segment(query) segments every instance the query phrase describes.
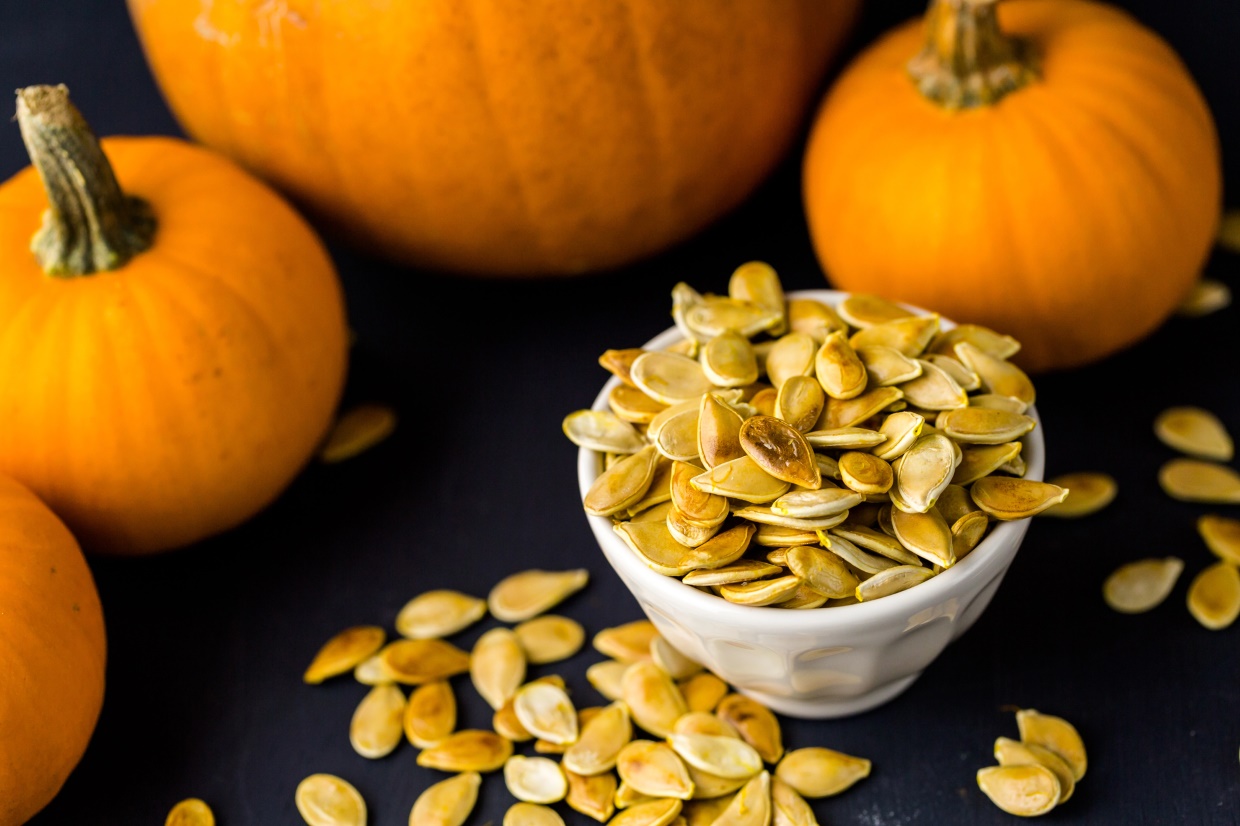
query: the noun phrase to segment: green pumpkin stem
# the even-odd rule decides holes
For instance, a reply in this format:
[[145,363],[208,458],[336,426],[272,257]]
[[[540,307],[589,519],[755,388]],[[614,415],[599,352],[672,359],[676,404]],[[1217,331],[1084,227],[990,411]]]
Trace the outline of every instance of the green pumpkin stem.
[[921,53],[909,61],[906,68],[923,96],[946,109],[968,109],[990,105],[1037,79],[1038,73],[1032,49],[1027,42],[1002,33],[998,24],[996,9],[999,0],[931,0],[925,19],[925,45]]
[[147,202],[124,195],[95,135],[70,100],[66,86],[29,86],[17,91],[17,119],[28,154],[43,183],[49,202],[42,225],[32,239],[31,248],[46,274],[65,277],[80,276],[118,268],[151,246],[155,230],[155,220]]

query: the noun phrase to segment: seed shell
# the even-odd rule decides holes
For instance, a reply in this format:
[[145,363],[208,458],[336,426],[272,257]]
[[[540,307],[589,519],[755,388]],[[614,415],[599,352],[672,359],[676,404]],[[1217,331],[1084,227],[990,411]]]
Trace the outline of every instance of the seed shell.
[[994,753],[996,761],[1002,766],[1035,764],[1044,766],[1054,773],[1060,784],[1060,794],[1056,804],[1061,804],[1071,797],[1075,788],[1075,779],[1072,769],[1062,757],[1037,743],[1025,743],[1005,737],[1000,737],[995,740]]
[[676,719],[689,710],[679,688],[669,675],[655,663],[647,661],[632,664],[622,676],[621,688],[622,692],[621,698],[628,708],[633,722],[647,732],[659,738],[665,738],[672,732]]
[[1072,769],[1074,779],[1079,782],[1085,775],[1087,768],[1087,758],[1084,744],[1079,733],[1073,725],[1061,717],[1041,713],[1034,709],[1020,709],[1015,713],[1021,742],[1041,745],[1062,757]]
[[763,769],[763,758],[754,747],[744,740],[733,736],[695,732],[673,732],[668,739],[671,747],[684,762],[710,774],[727,779],[748,779]]
[[614,701],[582,726],[577,740],[566,748],[561,761],[563,766],[570,771],[582,776],[593,776],[613,769],[620,751],[632,738],[633,731],[628,709],[624,702]]
[[992,518],[1007,521],[1033,516],[1065,500],[1069,494],[1069,489],[1045,482],[1000,476],[988,476],[976,481],[970,488],[971,497],[976,505]]
[[308,826],[367,826],[367,808],[364,800],[355,787],[340,777],[324,773],[317,773],[304,778],[297,786],[294,797],[296,808]]
[[383,441],[394,431],[397,421],[395,411],[389,406],[371,403],[364,403],[355,406],[343,413],[335,422],[330,433],[318,453],[319,459],[326,463],[335,463],[355,457]]
[[1200,571],[1190,584],[1187,596],[1188,611],[1204,627],[1211,630],[1222,630],[1232,625],[1240,614],[1240,573],[1234,564],[1220,560]]
[[536,737],[557,745],[571,744],[578,739],[579,727],[577,712],[573,703],[564,687],[545,680],[535,680],[520,687],[514,695],[513,702],[514,711],[524,728]]
[[528,663],[534,665],[541,665],[557,662],[573,656],[582,648],[585,640],[585,630],[579,622],[571,618],[555,614],[545,614],[517,624],[513,629],[521,645]]
[[776,766],[775,775],[805,798],[820,798],[839,794],[870,774],[872,761],[827,748],[812,746],[793,750],[786,753]]
[[676,798],[661,798],[633,804],[616,815],[607,822],[612,826],[666,826],[674,821],[679,815],[683,806],[683,801]]
[[203,800],[196,798],[188,798],[177,803],[170,811],[165,822],[165,826],[215,826],[216,821],[212,810]]
[[1161,604],[1168,597],[1184,568],[1184,561],[1175,557],[1141,559],[1125,563],[1113,571],[1104,581],[1103,590],[1104,600],[1109,607],[1122,613],[1134,614],[1149,611]]
[[481,775],[475,771],[465,771],[437,782],[423,790],[416,799],[409,818],[409,826],[462,826],[475,807],[481,782]]
[[675,798],[686,800],[692,798],[694,785],[684,762],[672,746],[666,742],[643,739],[629,741],[619,752],[616,763],[616,770],[622,782],[637,792],[656,798]]
[[383,668],[399,683],[417,685],[431,681],[445,679],[469,671],[470,654],[444,639],[403,639],[394,641],[385,646],[380,653]]
[[522,622],[549,610],[583,588],[588,583],[589,573],[586,568],[550,571],[539,569],[530,569],[507,576],[491,589],[487,599],[488,607],[492,615],[504,622]]
[[1220,559],[1240,566],[1240,519],[1214,514],[1203,514],[1196,522],[1197,530],[1209,549]]
[[519,801],[507,808],[502,822],[503,826],[564,826],[564,820],[554,809],[541,804]]
[[421,593],[406,603],[398,613],[395,623],[396,629],[401,636],[411,639],[425,639],[446,637],[466,629],[486,615],[487,609],[486,601],[478,597],[451,589],[436,589]]
[[1044,765],[989,766],[978,770],[976,777],[978,786],[996,806],[1005,812],[1019,816],[1038,816],[1048,812],[1057,805],[1061,795],[1060,784],[1054,773]]
[[1154,428],[1156,436],[1167,446],[1199,459],[1229,463],[1234,456],[1234,442],[1226,427],[1217,415],[1208,410],[1193,406],[1178,406],[1164,409],[1155,419]]
[[406,738],[413,746],[423,749],[436,745],[452,733],[456,726],[457,708],[455,694],[449,680],[438,680],[425,683],[414,689],[407,698],[403,719],[403,727]]
[[700,711],[714,711],[719,701],[730,691],[727,683],[709,671],[703,671],[679,682],[678,686],[685,701],[689,713]]
[[354,710],[349,731],[351,745],[358,754],[366,758],[377,759],[391,753],[399,743],[403,734],[403,722],[406,706],[406,699],[402,690],[393,683],[373,686]]
[[500,769],[513,752],[512,742],[492,731],[477,729],[464,729],[453,733],[435,745],[419,752],[416,761],[417,765],[451,772],[490,772]]
[[767,826],[771,819],[771,773],[764,769],[749,779],[732,798],[725,809],[714,822],[722,826]]
[[362,625],[345,629],[328,640],[315,655],[302,677],[306,684],[319,684],[328,678],[349,672],[380,650],[386,640],[386,632],[380,626]]
[[499,710],[515,693],[525,680],[527,665],[524,649],[516,633],[511,628],[497,627],[484,632],[477,640],[470,654],[470,674],[472,685],[493,710]]
[[1191,502],[1217,504],[1240,504],[1240,474],[1228,466],[1209,461],[1191,458],[1173,458],[1164,464],[1159,471],[1159,483],[1165,493],[1178,500]]
[[1043,511],[1043,515],[1063,518],[1077,518],[1094,514],[1106,507],[1115,499],[1118,489],[1117,481],[1109,474],[1093,471],[1081,471],[1059,475],[1048,481],[1070,491],[1062,503],[1050,507]]
[[520,801],[538,804],[550,804],[560,801],[566,796],[568,789],[567,779],[559,763],[545,756],[533,756],[529,757],[519,754],[514,754],[508,758],[503,767],[503,773],[506,787],[512,795]]
[[615,812],[615,796],[617,788],[617,777],[612,771],[585,777],[566,769],[568,784],[566,799],[567,805],[574,810],[602,823],[607,822]]

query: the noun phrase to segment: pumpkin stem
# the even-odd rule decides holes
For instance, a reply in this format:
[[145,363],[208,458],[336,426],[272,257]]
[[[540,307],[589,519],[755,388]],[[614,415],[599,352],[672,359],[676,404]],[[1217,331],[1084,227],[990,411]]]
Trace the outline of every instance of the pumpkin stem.
[[967,109],[990,105],[1037,79],[1038,75],[1030,43],[1004,34],[999,27],[995,8],[999,0],[931,0],[925,19],[926,42],[922,52],[908,62],[907,69],[922,95],[947,109]]
[[155,230],[155,219],[146,201],[124,195],[95,135],[70,100],[66,86],[30,86],[17,90],[17,120],[28,154],[43,183],[49,202],[42,225],[32,239],[31,248],[46,274],[60,276],[77,276],[116,269],[151,246]]

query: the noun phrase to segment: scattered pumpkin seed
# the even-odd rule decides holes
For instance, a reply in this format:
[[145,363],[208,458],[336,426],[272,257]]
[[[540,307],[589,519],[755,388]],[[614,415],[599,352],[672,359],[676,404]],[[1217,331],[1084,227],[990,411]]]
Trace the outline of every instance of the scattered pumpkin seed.
[[514,711],[524,728],[536,737],[558,745],[570,744],[578,739],[579,727],[576,709],[565,687],[543,680],[535,680],[521,686],[514,695],[513,702]]
[[475,807],[481,782],[481,775],[475,771],[464,771],[456,775],[437,782],[423,790],[416,799],[409,818],[409,826],[462,826]]
[[557,662],[573,656],[583,647],[586,632],[580,623],[570,618],[554,614],[544,614],[519,623],[513,629],[529,664],[540,665]]
[[610,771],[596,775],[584,776],[575,773],[570,770],[566,770],[568,785],[566,800],[567,805],[574,810],[602,823],[607,822],[615,812],[615,797],[618,783],[616,775]]
[[439,743],[455,730],[457,717],[457,705],[454,691],[448,680],[437,680],[424,683],[413,690],[406,701],[402,723],[406,739],[414,746],[420,749],[429,748]]
[[859,583],[855,590],[855,598],[860,602],[876,599],[904,590],[922,582],[934,575],[933,570],[922,566],[900,565],[878,573]]
[[496,627],[486,631],[477,640],[470,654],[470,675],[473,686],[486,702],[497,711],[511,698],[525,681],[527,662],[521,642],[514,630],[504,627]]
[[728,296],[735,300],[755,305],[779,317],[779,321],[766,329],[773,336],[783,335],[787,328],[786,309],[786,299],[781,282],[774,268],[764,261],[748,261],[735,268],[729,279],[728,288]]
[[995,805],[1005,812],[1020,816],[1036,816],[1044,814],[1054,808],[1061,796],[1060,784],[1054,773],[1048,768],[1039,764],[1026,765],[990,766],[978,770],[976,778],[979,787]]
[[1160,605],[1169,595],[1184,568],[1183,559],[1173,557],[1140,559],[1123,564],[1110,574],[1103,583],[1103,594],[1106,604],[1114,610],[1131,614],[1146,612]]
[[552,571],[537,569],[526,570],[505,577],[490,591],[487,599],[488,607],[492,615],[504,622],[521,622],[548,611],[584,587],[588,583],[589,573],[587,569],[580,568],[566,570]]
[[1240,614],[1240,573],[1234,563],[1221,560],[1210,565],[1198,573],[1190,584],[1187,596],[1187,604],[1190,613],[1201,625],[1210,630],[1222,630],[1232,625]]
[[688,712],[713,711],[719,702],[730,690],[727,684],[719,677],[708,671],[703,671],[677,683],[685,702]]
[[818,826],[814,811],[807,801],[792,787],[777,777],[773,777],[771,782],[772,826]]
[[564,826],[563,818],[553,809],[545,805],[534,803],[519,801],[507,808],[502,822],[504,826]]
[[771,822],[771,773],[764,769],[748,780],[731,799],[726,807],[715,822],[721,826],[766,826]]
[[662,635],[657,635],[652,639],[650,649],[652,661],[664,670],[674,680],[678,681],[702,670],[703,666],[699,663],[691,659],[674,647]]
[[644,618],[599,630],[592,638],[592,645],[598,652],[619,661],[627,663],[652,660],[651,644],[658,635],[658,630],[650,620]]
[[1157,437],[1166,445],[1198,459],[1227,462],[1234,458],[1234,442],[1226,427],[1216,415],[1208,410],[1193,406],[1176,406],[1165,409],[1156,416],[1154,423],[1154,430]]
[[839,794],[870,774],[872,761],[824,747],[811,746],[788,751],[776,765],[775,775],[804,797],[809,798],[820,798]]
[[568,770],[582,776],[591,776],[604,773],[614,768],[621,749],[632,740],[632,725],[627,707],[622,701],[614,701],[606,707],[581,727],[580,734],[576,741],[568,745],[563,755],[562,764]]
[[573,444],[596,451],[624,454],[636,453],[647,444],[646,439],[631,423],[613,412],[584,409],[569,413],[562,421],[562,430]]
[[623,677],[631,663],[614,660],[605,660],[589,666],[586,671],[587,681],[605,698],[611,701],[621,700],[623,693]]
[[406,700],[403,690],[393,684],[381,684],[371,688],[355,709],[351,722],[349,733],[351,746],[359,755],[372,759],[378,759],[391,753],[402,739]]
[[389,406],[372,403],[362,403],[349,409],[339,416],[318,453],[319,459],[326,463],[335,463],[352,458],[373,447],[385,439],[394,431],[397,421],[395,411]]
[[188,798],[177,803],[171,810],[166,818],[165,826],[215,826],[216,821],[212,810],[203,800],[196,798]]
[[1072,769],[1062,757],[1047,748],[1036,743],[1025,743],[1002,736],[996,739],[994,747],[994,756],[1000,766],[1025,765],[1041,765],[1051,770],[1055,775],[1060,785],[1060,790],[1056,805],[1062,804],[1072,796],[1075,788],[1075,779]]
[[513,752],[512,742],[492,731],[480,729],[464,729],[452,733],[438,743],[421,751],[416,758],[417,765],[452,772],[490,772],[500,769]]
[[732,725],[710,711],[689,711],[679,717],[674,725],[672,734],[702,734],[716,736],[724,736],[739,739],[740,735]]
[[1061,717],[1042,713],[1034,709],[1020,709],[1015,713],[1021,742],[1032,743],[1045,747],[1063,758],[1071,768],[1074,778],[1078,783],[1084,776],[1087,769],[1087,756],[1083,741],[1079,733],[1073,725]]
[[1197,530],[1209,549],[1220,559],[1240,566],[1240,520],[1216,514],[1204,514],[1197,519]]
[[689,710],[678,686],[662,668],[650,661],[633,663],[623,674],[621,682],[621,698],[628,708],[633,722],[647,732],[657,737],[665,738],[672,732],[676,719]]
[[386,639],[386,632],[382,627],[370,625],[361,625],[348,628],[340,632],[327,641],[318,651],[304,673],[303,679],[306,684],[319,684],[329,678],[351,671],[382,648]]
[[1034,385],[1026,373],[1009,360],[991,355],[981,348],[968,341],[962,341],[955,344],[954,353],[962,364],[978,376],[983,391],[990,394],[1017,399],[1027,405],[1034,404],[1036,396]]
[[519,754],[512,754],[503,765],[503,773],[506,786],[510,793],[520,801],[538,804],[551,804],[560,801],[567,795],[568,785],[567,779],[559,763],[545,756],[535,756],[529,757]]
[[296,807],[308,826],[367,826],[367,808],[364,800],[355,787],[340,777],[325,773],[317,773],[304,778],[297,786],[294,797]]
[[966,341],[995,358],[1008,359],[1020,352],[1021,344],[1010,336],[1002,334],[982,325],[964,323],[940,332],[928,348],[929,352],[956,355],[955,348],[958,343]]
[[775,714],[764,705],[745,695],[733,692],[725,696],[720,702],[715,712],[718,717],[732,725],[743,739],[753,747],[765,762],[775,764],[782,758],[784,751],[781,728],[779,721]]
[[412,639],[439,638],[449,636],[467,628],[484,617],[487,611],[486,600],[453,589],[436,589],[421,593],[410,600],[399,611],[395,621],[396,629],[401,636]]
[[1042,512],[1052,506],[1063,502],[1069,494],[1069,489],[1045,482],[1000,476],[988,476],[974,482],[970,489],[972,500],[991,518],[1007,521],[1025,518]]
[[395,682],[411,685],[419,685],[426,682],[445,679],[469,671],[470,654],[447,641],[436,638],[425,639],[400,639],[387,644],[380,652],[382,666]]
[[1231,306],[1232,300],[1231,288],[1224,282],[1210,277],[1200,277],[1190,288],[1177,307],[1176,311],[1179,316],[1194,318],[1205,316]]
[[754,747],[744,740],[734,736],[696,732],[673,732],[667,739],[673,751],[686,763],[715,776],[730,779],[748,779],[763,769],[763,758]]
[[384,667],[382,657],[375,654],[358,664],[354,669],[354,677],[359,683],[370,686],[392,683],[396,680]]
[[610,826],[666,826],[674,821],[678,817],[683,806],[683,801],[676,798],[661,798],[633,804],[616,815],[609,822]]
[[624,745],[617,756],[616,770],[622,782],[639,793],[656,798],[675,798],[686,800],[692,797],[694,786],[682,757],[667,742],[644,739],[635,739]]
[[1200,459],[1178,457],[1170,460],[1161,467],[1158,478],[1163,491],[1173,498],[1182,501],[1215,504],[1240,504],[1240,474],[1228,466]]
[[1116,480],[1108,474],[1094,471],[1080,471],[1058,475],[1048,482],[1067,489],[1069,493],[1063,502],[1052,506],[1043,511],[1043,515],[1065,518],[1076,518],[1094,514],[1109,505],[1117,495],[1118,487]]

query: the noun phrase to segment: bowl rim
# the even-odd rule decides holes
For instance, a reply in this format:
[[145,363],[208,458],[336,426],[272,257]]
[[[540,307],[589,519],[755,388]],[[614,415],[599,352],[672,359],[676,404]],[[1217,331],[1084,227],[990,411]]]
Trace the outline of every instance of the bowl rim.
[[[910,615],[982,586],[1006,569],[1018,551],[1032,516],[1010,521],[999,521],[964,559],[931,578],[905,590],[868,602],[831,607],[830,611],[781,609],[773,606],[752,606],[733,603],[683,584],[678,577],[664,575],[646,566],[612,529],[612,518],[584,514],[603,553],[622,579],[638,582],[660,607],[679,606],[687,610],[709,613],[715,622],[747,626],[755,630],[832,630],[851,627],[870,627],[895,620],[904,622]],[[1035,420],[1035,427],[1023,439],[1022,457],[1027,460],[1025,479],[1043,480],[1045,451],[1041,422],[1034,404],[1025,412]],[[579,446],[577,462],[579,494],[583,500],[599,471],[597,450]],[[851,293],[830,289],[811,289],[786,292],[786,298],[816,299],[834,305]],[[662,349],[684,338],[681,332],[674,324],[642,345],[643,349]],[[608,395],[620,380],[612,375],[592,402],[591,410],[608,410]],[[936,314],[914,305],[900,304],[918,315]],[[951,329],[957,323],[940,315],[943,329]],[[633,594],[642,602],[650,597]]]

